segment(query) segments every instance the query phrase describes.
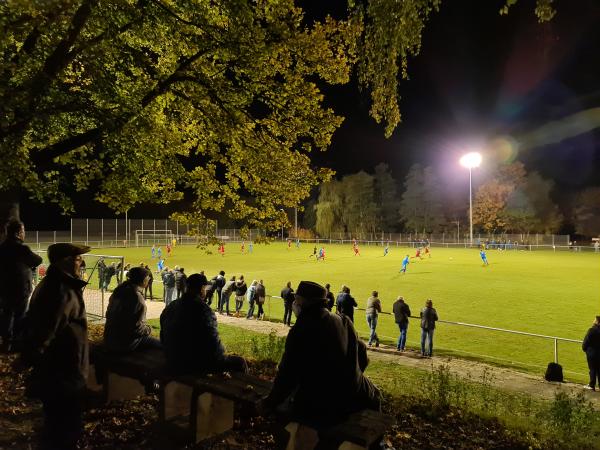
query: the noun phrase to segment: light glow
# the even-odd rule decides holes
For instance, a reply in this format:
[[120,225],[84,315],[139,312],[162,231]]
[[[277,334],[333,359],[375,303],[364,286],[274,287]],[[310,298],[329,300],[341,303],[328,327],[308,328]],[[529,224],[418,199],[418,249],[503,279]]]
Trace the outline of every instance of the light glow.
[[465,167],[470,169],[475,168],[480,166],[482,159],[482,157],[480,153],[475,152],[471,152],[466,154],[462,156],[460,160],[460,164]]

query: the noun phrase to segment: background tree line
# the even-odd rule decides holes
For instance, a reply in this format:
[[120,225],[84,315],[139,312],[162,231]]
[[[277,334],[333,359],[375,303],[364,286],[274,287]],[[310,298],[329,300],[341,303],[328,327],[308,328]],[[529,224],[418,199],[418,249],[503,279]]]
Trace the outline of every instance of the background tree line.
[[[323,183],[319,187],[317,198],[306,203],[304,224],[324,237],[339,231],[359,235],[366,233],[391,232],[426,233],[457,232],[457,223],[468,228],[468,196],[463,193],[458,194],[445,186],[432,166],[413,165],[400,184],[392,175],[388,166],[382,163],[375,167],[373,175],[362,171]],[[560,208],[553,198],[555,188],[553,180],[543,178],[537,171],[527,172],[522,162],[515,162],[510,164],[499,164],[480,182],[474,182],[473,207],[473,219],[475,231],[486,233],[531,233],[550,234],[568,231],[591,237],[600,236],[600,187],[588,187],[572,197],[569,202]]]

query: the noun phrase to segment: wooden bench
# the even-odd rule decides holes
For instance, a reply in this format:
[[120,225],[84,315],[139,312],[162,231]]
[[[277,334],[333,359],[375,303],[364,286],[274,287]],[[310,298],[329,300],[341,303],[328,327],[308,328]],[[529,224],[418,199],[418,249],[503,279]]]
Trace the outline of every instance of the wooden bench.
[[179,376],[166,381],[161,385],[160,396],[160,420],[166,427],[185,435],[188,442],[196,443],[218,434],[231,430],[233,426],[235,406],[250,414],[254,414],[258,403],[270,392],[272,383],[247,374],[236,373],[226,374],[221,373],[202,376]]
[[328,428],[318,431],[313,428],[298,422],[289,422],[285,428],[289,436],[287,443],[286,450],[332,449],[343,450],[379,450],[381,441],[386,430],[390,428],[395,422],[394,417],[375,411],[366,409],[352,414],[342,422]]

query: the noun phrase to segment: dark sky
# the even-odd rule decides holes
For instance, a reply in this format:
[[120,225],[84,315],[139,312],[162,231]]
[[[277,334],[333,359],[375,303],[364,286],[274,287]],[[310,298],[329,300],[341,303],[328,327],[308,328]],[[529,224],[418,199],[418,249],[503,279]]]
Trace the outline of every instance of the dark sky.
[[[380,162],[388,163],[395,178],[401,181],[413,162],[435,166],[443,181],[462,195],[467,185],[468,173],[456,163],[461,154],[469,150],[479,150],[490,158],[501,147],[505,159],[524,161],[528,170],[537,170],[557,183],[556,198],[564,200],[583,187],[600,183],[600,113],[589,109],[600,107],[600,2],[596,0],[556,0],[558,14],[550,23],[539,24],[534,16],[534,0],[520,0],[507,17],[497,13],[505,0],[443,0],[440,11],[433,14],[424,32],[421,54],[409,62],[409,80],[402,81],[400,89],[402,121],[391,138],[385,139],[383,125],[378,125],[368,116],[369,100],[354,84],[325,88],[327,102],[346,120],[334,136],[333,143],[328,152],[314,154],[315,163],[336,169],[338,176],[363,170],[370,171]],[[21,214],[31,229],[56,226],[60,219],[57,208],[36,206],[24,203]],[[348,0],[305,0],[300,2],[310,17],[321,17],[325,11],[343,12]],[[114,217],[109,209],[80,201],[76,217]],[[169,210],[157,208],[137,208],[131,217],[167,216]],[[486,177],[485,161],[474,178],[475,184]],[[569,137],[574,126],[590,131]],[[570,121],[569,116],[584,112]]]
[[[511,150],[509,157],[524,162],[529,170],[537,170],[556,181],[558,190],[572,191],[591,184],[600,185],[600,135],[597,130],[569,138],[564,134],[552,137],[543,131],[534,146],[525,139],[527,135],[545,125],[600,105],[600,2],[593,0],[555,1],[558,13],[550,23],[539,24],[534,14],[534,1],[520,0],[507,17],[497,13],[504,1],[444,0],[440,12],[433,14],[425,30],[421,53],[409,63],[410,80],[400,82],[402,122],[389,140],[383,137],[383,128],[368,117],[369,98],[359,93],[356,84],[328,89],[329,99],[337,112],[348,118],[335,135],[331,149],[317,157],[318,161],[337,170],[340,175],[365,169],[369,171],[379,162],[388,162],[395,177],[401,180],[414,162],[435,165],[441,174],[462,184],[466,175],[456,163],[461,154],[470,149],[494,153],[497,147]],[[600,126],[600,111],[586,118],[585,129]],[[546,127],[553,131],[557,123]]]

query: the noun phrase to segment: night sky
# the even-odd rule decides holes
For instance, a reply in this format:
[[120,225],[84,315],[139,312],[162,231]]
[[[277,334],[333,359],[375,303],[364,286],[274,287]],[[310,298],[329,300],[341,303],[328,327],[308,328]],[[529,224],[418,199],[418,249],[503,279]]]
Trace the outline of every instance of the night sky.
[[[582,187],[600,184],[600,2],[593,0],[556,0],[558,13],[550,23],[539,24],[534,16],[534,0],[520,0],[507,17],[497,13],[505,0],[444,0],[440,11],[433,14],[425,30],[421,54],[409,63],[409,80],[402,81],[400,89],[402,122],[389,140],[384,137],[383,125],[378,125],[368,116],[369,98],[354,84],[325,88],[327,103],[347,119],[334,136],[332,145],[327,152],[313,154],[315,163],[333,168],[339,176],[363,170],[370,172],[380,162],[386,162],[400,183],[412,164],[434,165],[446,185],[460,193],[465,190],[469,174],[456,163],[463,152],[479,150],[489,159],[500,147],[505,160],[518,160],[556,182],[556,201],[567,201]],[[42,207],[25,202],[22,206],[22,216],[31,229],[43,229],[67,220],[53,207]],[[339,12],[344,10],[345,0],[300,1],[310,17],[321,17],[326,9]],[[79,201],[76,217],[115,217],[109,209]],[[169,211],[163,207],[140,208],[130,212],[130,217],[165,217]],[[474,179],[475,184],[486,178],[486,160]]]

